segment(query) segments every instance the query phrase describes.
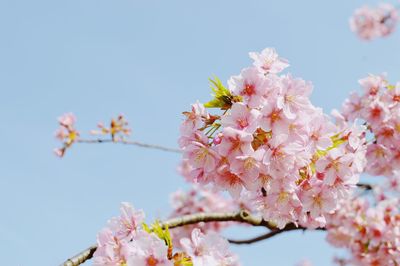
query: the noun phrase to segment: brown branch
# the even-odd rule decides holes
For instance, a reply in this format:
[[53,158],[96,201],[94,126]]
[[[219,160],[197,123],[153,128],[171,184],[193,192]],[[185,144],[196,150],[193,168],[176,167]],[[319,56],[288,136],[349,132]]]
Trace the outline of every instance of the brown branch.
[[143,143],[142,142],[126,140],[122,140],[102,139],[79,139],[75,141],[78,143],[86,143],[90,144],[103,143],[115,143],[119,144],[132,145],[144,148],[156,149],[168,152],[181,153],[183,152],[179,149],[166,147],[159,145]]
[[251,215],[250,213],[244,210],[242,210],[238,212],[228,213],[199,213],[187,215],[180,217],[171,219],[161,223],[161,226],[164,228],[168,226],[168,228],[174,228],[197,223],[202,222],[235,222],[244,223],[255,226],[260,226],[265,227],[271,230],[277,228],[272,224],[262,219],[262,218]]
[[[282,233],[285,232],[297,230],[301,230],[305,231],[307,229],[303,227],[298,227],[294,224],[292,223],[287,225],[282,229],[274,229],[267,233],[253,238],[241,240],[238,240],[228,239],[228,242],[232,244],[238,244],[236,245],[246,244],[250,244],[268,239],[274,236]],[[324,231],[327,229],[323,228],[317,228],[314,230],[319,230]]]
[[62,264],[59,266],[77,266],[84,263],[86,261],[92,257],[98,246],[94,245],[90,247],[71,258],[66,261]]
[[[254,226],[260,226],[265,227],[275,232],[280,230],[275,227],[274,225],[269,222],[262,219],[262,218],[251,215],[248,211],[242,210],[241,211],[232,213],[200,213],[182,216],[183,217],[173,218],[160,223],[163,228],[174,228],[197,223],[202,222],[237,222],[247,224]],[[89,248],[81,252],[80,253],[64,262],[61,266],[77,266],[92,258],[93,255],[97,247],[94,245]],[[290,224],[285,227],[287,232],[292,227],[294,228],[290,230],[295,230],[296,225]],[[305,228],[297,228],[301,229],[305,230]]]
[[[260,236],[248,239],[242,240],[240,240],[228,239],[228,242],[232,244],[238,244],[236,245],[246,244],[250,244],[261,241],[267,239],[268,239],[276,235],[290,230],[273,230],[269,232]],[[303,228],[298,228],[301,229]],[[292,230],[294,230],[293,228]]]

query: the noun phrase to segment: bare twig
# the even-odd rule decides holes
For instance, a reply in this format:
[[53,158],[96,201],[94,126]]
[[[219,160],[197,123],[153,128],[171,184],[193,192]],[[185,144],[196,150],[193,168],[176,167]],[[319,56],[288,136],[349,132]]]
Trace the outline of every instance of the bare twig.
[[183,152],[179,149],[166,147],[159,145],[143,143],[142,142],[126,140],[120,139],[122,140],[102,139],[79,139],[75,142],[80,143],[86,143],[90,144],[103,143],[115,143],[119,144],[132,145],[144,148],[156,149],[168,152],[180,153]]
[[[202,222],[235,222],[247,224],[254,226],[260,226],[265,227],[271,230],[270,234],[275,235],[284,231],[297,230],[305,230],[305,228],[299,227],[293,224],[289,224],[283,229],[277,229],[274,225],[269,222],[262,219],[262,218],[251,215],[250,213],[244,210],[238,212],[228,213],[200,213],[182,216],[183,217],[173,218],[160,223],[163,228],[174,228],[197,223]],[[81,252],[77,255],[69,259],[60,266],[77,266],[92,258],[93,255],[97,247],[95,245]]]
[[373,190],[373,185],[366,183],[359,183],[358,182],[357,187],[367,190]]
[[[301,230],[305,231],[307,229],[303,227],[297,227],[295,224],[291,223],[286,226],[282,229],[274,229],[267,233],[253,238],[241,240],[238,240],[228,239],[229,243],[234,244],[240,245],[243,244],[250,244],[268,239],[274,236],[285,232],[297,230]],[[317,228],[314,230],[320,230],[324,231],[327,229],[323,228]]]

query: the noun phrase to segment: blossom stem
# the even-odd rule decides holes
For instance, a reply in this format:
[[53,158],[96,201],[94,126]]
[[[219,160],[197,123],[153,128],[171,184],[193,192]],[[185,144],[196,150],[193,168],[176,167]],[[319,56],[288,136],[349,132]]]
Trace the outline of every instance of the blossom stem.
[[156,149],[168,152],[180,153],[183,152],[179,149],[166,147],[159,145],[143,143],[142,142],[126,140],[122,140],[102,139],[79,139],[75,141],[78,143],[86,143],[90,144],[103,143],[115,143],[128,145],[132,145],[144,148]]

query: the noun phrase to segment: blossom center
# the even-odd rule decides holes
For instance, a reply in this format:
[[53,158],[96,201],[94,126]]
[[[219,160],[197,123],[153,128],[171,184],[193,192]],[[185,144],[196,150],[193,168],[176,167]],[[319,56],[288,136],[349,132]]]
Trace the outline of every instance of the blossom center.
[[255,86],[254,84],[246,83],[245,83],[243,91],[243,94],[247,95],[251,95],[255,94]]
[[152,255],[146,259],[146,266],[155,266],[160,262]]

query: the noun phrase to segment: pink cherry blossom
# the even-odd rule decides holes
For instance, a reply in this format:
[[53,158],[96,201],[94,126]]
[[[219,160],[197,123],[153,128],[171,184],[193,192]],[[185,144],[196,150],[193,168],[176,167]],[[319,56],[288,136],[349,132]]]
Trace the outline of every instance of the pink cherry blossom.
[[127,246],[127,241],[119,238],[114,235],[111,229],[107,228],[103,228],[98,234],[97,239],[97,249],[93,257],[94,257],[93,265],[98,266],[118,266],[122,264],[122,263],[126,263],[126,257],[124,253],[124,248],[126,244]]
[[79,132],[75,129],[76,117],[71,113],[68,113],[64,114],[58,118],[59,126],[55,133],[55,137],[60,141],[62,142],[62,147],[54,149],[54,153],[59,157],[63,157],[67,149],[70,148],[73,143],[76,142],[79,137]]
[[375,203],[377,205],[371,205],[368,199],[359,197],[352,200],[343,201],[340,209],[328,217],[328,222],[327,226],[328,234],[327,239],[332,245],[349,249],[351,257],[348,261],[355,265],[397,265],[400,261],[400,250],[398,245],[400,238],[400,218],[398,206],[399,200],[395,198],[388,199],[382,198]]
[[[304,226],[313,228],[325,225],[326,217],[338,207],[338,201],[349,196],[359,179],[359,174],[364,170],[366,162],[365,155],[367,151],[365,127],[351,121],[344,115],[336,114],[336,125],[321,109],[314,106],[310,100],[312,87],[311,83],[289,75],[277,75],[288,63],[279,58],[274,50],[267,49],[260,54],[252,53],[256,67],[245,68],[239,76],[231,77],[228,82],[229,94],[223,95],[224,107],[222,113],[208,114],[213,123],[200,118],[198,125],[187,132],[182,132],[180,142],[184,153],[182,173],[187,180],[204,185],[209,185],[218,190],[227,191],[236,200],[265,218],[275,221],[281,228],[287,223],[300,223]],[[378,78],[370,78],[363,82],[364,86],[373,86]],[[309,190],[313,184],[318,184],[319,191]],[[367,98],[371,101],[380,101],[376,95]],[[360,106],[360,115],[369,114]],[[375,116],[376,122],[383,118],[384,110],[381,116]],[[363,99],[359,106],[364,104]]]
[[201,168],[205,170],[206,172],[210,172],[214,170],[215,169],[217,165],[217,161],[219,156],[217,152],[213,150],[213,148],[207,145],[205,145],[199,142],[193,141],[190,145],[186,146],[185,150],[184,151],[184,158],[185,158],[191,161],[194,168]]
[[256,152],[245,155],[237,156],[235,160],[231,165],[231,171],[240,177],[247,189],[252,190],[257,189],[259,186],[257,181],[262,170],[262,161],[264,156],[265,150],[259,148]]
[[121,239],[125,238],[132,239],[138,228],[143,222],[145,216],[143,210],[135,210],[131,204],[126,202],[122,202],[120,208],[121,216],[112,218],[109,222],[109,226],[117,237]]
[[252,152],[252,148],[251,143],[253,139],[252,134],[246,132],[241,130],[234,129],[230,127],[226,127],[223,131],[223,137],[220,145],[217,146],[220,155],[231,158],[235,158],[235,156]]
[[72,113],[66,113],[64,114],[58,118],[58,121],[62,126],[70,128],[74,127],[74,125],[76,122],[76,118],[74,114]]
[[351,30],[357,34],[361,39],[368,40],[386,36],[390,34],[395,30],[398,19],[398,13],[395,7],[389,4],[385,3],[386,4],[380,4],[378,7],[374,8],[367,6],[362,7],[356,10],[350,20],[350,26]]
[[277,100],[277,107],[283,109],[284,114],[290,119],[296,118],[296,114],[301,110],[305,110],[311,107],[309,97],[310,93],[311,95],[312,87],[311,83],[308,83],[301,79],[294,78],[289,75],[283,76],[280,85],[280,95]]
[[258,125],[258,120],[260,116],[260,112],[254,109],[250,109],[242,103],[234,103],[231,108],[231,113],[225,116],[221,120],[221,124],[225,127],[230,127],[241,130],[245,131],[253,134]]
[[197,101],[196,103],[192,105],[192,109],[191,112],[183,112],[186,117],[185,121],[181,124],[181,133],[183,134],[187,132],[191,132],[201,127],[204,120],[209,119],[209,115],[207,111],[203,105]]
[[312,185],[310,189],[302,193],[302,201],[304,205],[304,209],[310,212],[311,217],[316,218],[323,216],[324,213],[330,213],[336,209],[336,200],[337,196],[332,190],[328,188],[323,186],[321,182],[317,182]]
[[238,199],[240,196],[240,194],[244,185],[244,181],[237,175],[230,171],[230,169],[229,165],[222,165],[217,169],[217,173],[215,179],[215,183],[218,188],[223,190],[227,190],[233,198]]
[[254,68],[249,68],[242,70],[241,74],[237,76],[232,76],[228,82],[228,86],[232,93],[239,96],[243,97],[244,102],[251,108],[258,107],[262,104],[264,100],[264,95],[268,94],[268,84],[264,77]]
[[294,117],[290,118],[285,114],[283,109],[278,107],[278,106],[276,102],[269,102],[269,103],[265,105],[261,111],[262,116],[260,120],[260,127],[265,131],[273,131],[279,134],[283,133],[288,131],[289,127],[290,124]]
[[203,266],[238,266],[239,264],[237,256],[229,251],[229,243],[215,232],[211,232],[204,234],[198,229],[193,229],[190,240],[189,238],[181,239],[181,244],[184,251],[192,257],[193,263],[194,265]]
[[129,266],[173,266],[173,264],[167,257],[168,252],[168,248],[162,240],[155,235],[151,233],[143,232],[143,231],[138,233],[138,234],[135,238],[129,245],[126,265]]
[[353,161],[353,156],[350,154],[342,155],[340,148],[336,148],[329,151],[326,157],[317,161],[316,165],[316,169],[319,173],[323,173],[324,177],[324,182],[328,185],[333,185],[337,182],[341,182],[341,181],[345,182],[352,178],[351,164]]
[[289,64],[287,60],[279,57],[275,50],[272,48],[266,48],[260,53],[254,52],[250,52],[249,55],[254,61],[253,65],[257,68],[260,73],[272,73],[276,74],[280,72],[289,66]]

